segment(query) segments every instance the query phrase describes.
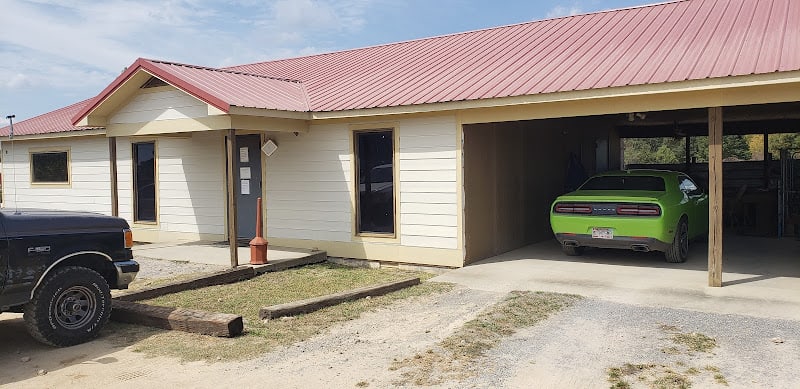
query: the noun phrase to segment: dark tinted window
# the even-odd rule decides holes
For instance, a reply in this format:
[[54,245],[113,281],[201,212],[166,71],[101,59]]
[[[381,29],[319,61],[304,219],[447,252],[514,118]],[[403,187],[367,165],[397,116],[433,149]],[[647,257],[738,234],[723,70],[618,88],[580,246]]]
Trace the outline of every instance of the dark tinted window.
[[391,130],[386,131],[362,132],[355,133],[355,143],[357,163],[358,187],[358,233],[383,233],[390,234],[394,233],[394,188],[393,165],[393,134]]
[[156,222],[156,202],[155,179],[155,144],[151,142],[146,143],[137,143],[133,144],[133,152],[135,197],[134,202],[135,209],[134,218],[135,221],[141,221]]
[[31,164],[32,182],[37,183],[69,183],[68,170],[68,153],[64,151],[62,152],[53,152],[35,153],[31,154]]
[[665,191],[665,184],[663,178],[650,176],[629,176],[604,176],[594,177],[588,180],[580,189],[583,190],[627,190],[650,191]]

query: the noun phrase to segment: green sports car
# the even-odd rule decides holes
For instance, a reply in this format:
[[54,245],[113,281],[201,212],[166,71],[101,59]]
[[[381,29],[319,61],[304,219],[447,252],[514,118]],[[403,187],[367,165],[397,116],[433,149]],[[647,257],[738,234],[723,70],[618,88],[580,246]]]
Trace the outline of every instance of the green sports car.
[[568,255],[581,255],[585,247],[616,248],[645,252],[652,251],[664,251],[667,262],[683,262],[687,260],[689,240],[708,233],[708,197],[687,174],[679,172],[656,170],[629,170],[598,174],[587,180],[578,190],[558,197],[551,206],[550,219],[552,229],[564,252]]

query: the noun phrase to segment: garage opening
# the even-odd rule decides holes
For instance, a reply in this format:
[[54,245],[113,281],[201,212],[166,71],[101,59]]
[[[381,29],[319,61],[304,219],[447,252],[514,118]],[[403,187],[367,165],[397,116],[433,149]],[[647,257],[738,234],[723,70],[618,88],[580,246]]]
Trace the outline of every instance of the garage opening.
[[[641,168],[674,170],[687,173],[706,189],[708,184],[708,108],[682,110],[640,112],[584,117],[464,125],[464,216],[466,264],[539,242],[554,240],[549,223],[549,206],[556,197],[573,189],[577,180],[569,167],[577,163],[587,176],[608,170]],[[739,236],[748,238],[748,250],[755,245],[766,250],[774,248],[777,237],[795,242],[800,232],[800,102],[723,107],[723,220],[726,239],[732,242]],[[794,275],[800,268],[792,259],[797,256],[795,246],[784,244],[783,256],[772,260],[786,261],[788,265],[774,265]],[[729,251],[723,250],[725,258],[738,254],[739,246]],[[704,265],[707,258],[703,254],[701,258],[691,258],[696,265]]]
[[549,206],[556,196],[576,188],[592,173],[620,168],[620,142],[614,131],[616,117],[611,115],[601,116],[464,125],[464,147],[465,231],[466,264],[483,259],[553,237],[549,222]]

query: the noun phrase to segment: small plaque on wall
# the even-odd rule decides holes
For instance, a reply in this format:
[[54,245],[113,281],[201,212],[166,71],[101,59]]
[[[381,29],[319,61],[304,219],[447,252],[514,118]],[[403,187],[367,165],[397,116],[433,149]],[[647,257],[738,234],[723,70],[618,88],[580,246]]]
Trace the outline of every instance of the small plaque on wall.
[[249,163],[249,152],[248,147],[241,147],[240,150],[239,155],[240,159],[240,163]]
[[276,151],[278,147],[276,143],[272,140],[270,139],[265,142],[261,149],[264,154],[269,157],[270,156]]
[[248,179],[242,179],[241,182],[241,194],[244,195],[249,195],[250,193],[250,180]]

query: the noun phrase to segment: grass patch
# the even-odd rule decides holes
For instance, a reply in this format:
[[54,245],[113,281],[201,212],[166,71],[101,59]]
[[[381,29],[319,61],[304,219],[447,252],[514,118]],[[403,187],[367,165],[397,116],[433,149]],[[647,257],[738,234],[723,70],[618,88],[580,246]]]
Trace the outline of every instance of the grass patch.
[[607,370],[607,379],[612,384],[610,388],[630,388],[631,384],[628,381],[629,377],[636,376],[638,380],[648,385],[649,387],[659,389],[683,389],[691,387],[692,384],[686,375],[677,373],[663,365],[649,364],[633,364],[627,363],[619,367],[612,367]]
[[692,384],[686,376],[672,371],[665,371],[657,377],[655,379],[652,383],[651,387],[658,389],[686,389],[691,388]]
[[693,333],[679,333],[673,334],[672,339],[674,343],[687,347],[689,351],[693,351],[710,353],[712,349],[716,348],[717,344],[715,339],[701,333],[691,332]]
[[[702,370],[698,367],[689,366],[684,362],[679,360],[674,362],[675,370],[666,365],[642,364],[633,364],[627,363],[619,367],[612,367],[607,370],[607,377],[613,388],[630,387],[629,377],[636,375],[639,381],[651,388],[660,389],[679,389],[690,388],[693,384],[690,377],[699,377],[705,374],[713,375],[713,377],[718,384],[727,385],[725,378],[719,373],[719,369],[713,366],[705,366]],[[688,333],[682,332],[680,328],[673,325],[659,324],[659,329],[669,334],[669,339],[676,345],[662,348],[661,353],[674,356],[686,353],[690,355],[694,352],[702,352],[709,353],[718,346],[716,340],[701,333],[692,332]],[[674,371],[680,369],[682,373]]]
[[413,276],[426,280],[434,276],[428,273],[403,271],[396,269],[377,269],[355,268],[326,263],[273,273],[269,273],[239,283],[215,286],[181,292],[143,301],[148,304],[242,315],[245,325],[245,335],[232,339],[218,338],[174,331],[168,331],[133,325],[114,323],[109,327],[121,345],[133,344],[134,350],[151,355],[175,356],[185,361],[204,360],[208,361],[248,359],[269,351],[278,346],[286,345],[307,339],[338,323],[357,318],[364,312],[382,307],[401,299],[450,290],[453,286],[449,284],[428,282],[382,296],[348,302],[305,315],[263,322],[258,317],[259,307],[283,303],[340,292],[360,287],[397,280]]
[[474,375],[477,361],[491,349],[499,344],[502,338],[514,334],[518,329],[531,326],[545,319],[551,315],[571,305],[581,297],[577,296],[553,293],[516,291],[511,293],[502,301],[482,312],[475,318],[467,322],[453,334],[440,342],[433,348],[409,358],[394,362],[388,370],[404,369],[399,380],[396,384],[401,385],[410,384],[431,386],[437,385],[449,380],[460,380]]
[[[678,327],[664,324],[660,324],[659,327],[662,331],[672,334],[671,339],[677,345],[686,347],[689,352],[703,352],[710,353],[717,345],[716,340],[704,334],[695,332],[687,333],[683,333]],[[680,350],[675,347],[662,348],[662,352],[669,354],[679,354]]]

